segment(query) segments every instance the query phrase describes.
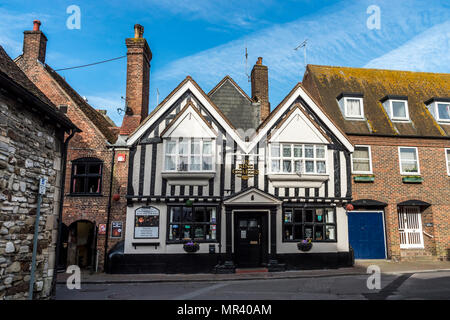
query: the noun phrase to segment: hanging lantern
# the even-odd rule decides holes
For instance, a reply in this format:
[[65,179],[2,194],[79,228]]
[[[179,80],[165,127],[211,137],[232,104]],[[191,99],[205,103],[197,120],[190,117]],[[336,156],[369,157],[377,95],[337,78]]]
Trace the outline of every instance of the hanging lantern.
[[119,201],[120,199],[120,194],[114,194],[112,198],[114,201]]

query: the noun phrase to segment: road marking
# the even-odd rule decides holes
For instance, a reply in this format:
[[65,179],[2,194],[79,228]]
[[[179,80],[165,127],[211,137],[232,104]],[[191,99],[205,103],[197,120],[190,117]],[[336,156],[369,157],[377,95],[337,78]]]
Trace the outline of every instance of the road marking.
[[208,292],[213,290],[221,288],[230,284],[231,283],[218,283],[218,284],[211,286],[199,289],[189,293],[173,298],[173,300],[187,300],[192,299],[200,295]]

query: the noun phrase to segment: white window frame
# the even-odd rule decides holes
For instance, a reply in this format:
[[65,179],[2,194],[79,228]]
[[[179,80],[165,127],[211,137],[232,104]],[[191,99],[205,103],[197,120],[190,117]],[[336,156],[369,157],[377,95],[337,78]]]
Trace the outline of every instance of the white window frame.
[[[268,153],[269,157],[267,162],[268,170],[267,170],[269,174],[279,175],[280,174],[285,175],[289,175],[298,174],[295,170],[295,161],[301,161],[301,167],[302,171],[301,174],[306,175],[310,174],[313,175],[328,175],[328,151],[327,146],[323,144],[303,143],[277,142],[272,142],[268,144]],[[305,146],[314,146],[314,158],[305,158]],[[314,161],[314,172],[305,172],[305,168],[304,161]],[[291,160],[291,172],[283,172],[283,160]],[[317,173],[317,161],[325,161],[325,173]],[[272,145],[279,145],[280,149],[280,157],[272,157]],[[291,151],[291,157],[283,157],[283,145],[290,145]],[[272,160],[280,160],[280,171],[276,172],[272,171]],[[324,158],[316,158],[317,146],[321,146],[324,147]],[[294,157],[294,146],[302,146],[302,157]]]
[[[353,97],[349,96],[347,97],[343,97],[344,101],[344,108],[345,116],[346,118],[355,119],[364,119],[364,111],[363,98],[357,97]],[[360,108],[361,114],[360,116],[350,115],[348,114],[347,101],[348,99],[357,100],[361,101],[360,102]]]
[[432,112],[435,117],[436,121],[440,122],[449,123],[450,123],[450,119],[441,119],[439,115],[439,113],[438,104],[442,104],[447,105],[450,107],[450,102],[446,102],[437,100],[430,104],[430,105],[433,110],[433,112]]
[[[180,156],[179,151],[180,138],[171,138],[163,139],[163,173],[215,173],[215,157],[216,145],[214,139],[205,138],[187,137],[183,139],[188,140],[188,151],[185,155],[188,159],[188,166],[187,170],[179,170],[179,160]],[[192,139],[198,139],[200,142],[200,170],[190,170],[191,160],[191,156],[195,154],[193,154],[191,148]],[[169,140],[176,142],[175,153],[169,155],[176,156],[175,166],[175,170],[168,170],[166,167],[166,156],[167,144]],[[211,170],[203,170],[203,141],[211,141]]]
[[450,154],[450,148],[446,148],[445,150],[446,164],[447,169],[447,173],[450,177],[450,157],[449,152]]
[[[420,161],[419,157],[418,148],[417,147],[405,146],[399,146],[398,149],[399,163],[400,171],[401,175],[421,175],[420,170]],[[402,167],[401,150],[402,148],[413,149],[415,149],[417,158],[417,164],[418,172],[404,172]],[[405,160],[408,161],[413,161],[411,160]]]
[[[373,172],[372,160],[371,153],[371,146],[369,145],[355,145],[355,150],[357,146],[358,147],[367,147],[368,149],[369,159],[368,157],[369,163],[369,171],[357,171],[353,169],[353,152],[351,155],[351,172],[355,174],[372,174]],[[357,158],[357,159],[366,160],[368,159]]]
[[[390,118],[393,121],[408,121],[410,120],[409,113],[409,109],[408,100],[398,99],[391,99],[387,100],[389,110],[388,110]],[[405,105],[405,111],[406,117],[395,117],[393,111],[393,102],[403,102]]]

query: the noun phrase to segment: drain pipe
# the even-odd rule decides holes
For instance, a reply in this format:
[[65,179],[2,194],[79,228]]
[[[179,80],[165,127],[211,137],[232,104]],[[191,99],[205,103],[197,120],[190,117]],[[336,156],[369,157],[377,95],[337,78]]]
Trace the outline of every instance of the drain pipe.
[[60,203],[58,215],[58,227],[57,238],[55,259],[53,272],[51,296],[54,298],[56,289],[56,284],[57,270],[60,254],[61,247],[62,219],[63,206],[64,200],[66,168],[67,156],[68,146],[69,142],[77,132],[82,132],[77,128],[72,130],[71,134],[67,137],[63,144],[62,157],[62,167],[60,181],[60,196],[59,203]]
[[112,203],[112,197],[113,177],[115,162],[115,149],[116,148],[112,147],[111,171],[110,178],[109,197],[108,201],[107,218],[105,239],[104,250],[104,272],[107,270],[108,266],[108,257],[107,253],[108,247],[109,229],[111,212]]

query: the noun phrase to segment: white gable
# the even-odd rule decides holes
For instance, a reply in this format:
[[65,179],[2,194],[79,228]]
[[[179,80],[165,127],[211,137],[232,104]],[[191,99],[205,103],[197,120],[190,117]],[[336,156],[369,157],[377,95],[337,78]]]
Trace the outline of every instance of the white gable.
[[224,200],[224,204],[244,204],[248,205],[255,204],[278,204],[282,201],[278,199],[255,188],[252,188],[225,201]]
[[277,112],[268,122],[258,133],[252,140],[249,144],[247,150],[251,150],[255,147],[257,143],[263,139],[267,132],[276,122],[283,113],[294,103],[296,99],[300,96],[312,110],[336,136],[347,149],[348,151],[353,152],[354,148],[352,144],[344,134],[339,130],[325,113],[321,109],[310,97],[305,91],[302,86],[299,86],[287,100],[282,104]]
[[280,128],[276,129],[276,131],[271,135],[270,142],[290,142],[313,143],[319,143],[317,144],[325,143],[325,144],[329,143],[323,134],[311,122],[306,116],[306,115],[297,108],[289,116]]
[[127,145],[130,146],[134,144],[147,130],[158,119],[187,91],[190,90],[201,103],[209,112],[220,124],[237,144],[243,149],[246,150],[246,143],[241,139],[236,131],[226,122],[215,108],[211,104],[193,83],[192,79],[189,78],[171,97],[164,102],[157,111],[153,114],[151,118],[148,118],[144,124],[127,139]]
[[163,135],[164,138],[169,137],[177,138],[182,137],[209,138],[216,138],[216,133],[211,129],[194,109],[192,105],[189,105],[186,109]]

